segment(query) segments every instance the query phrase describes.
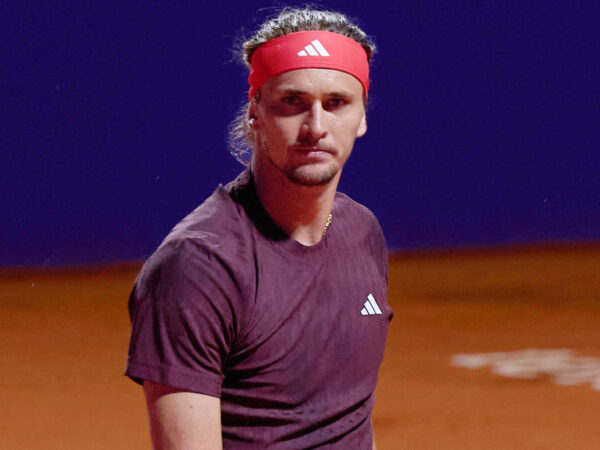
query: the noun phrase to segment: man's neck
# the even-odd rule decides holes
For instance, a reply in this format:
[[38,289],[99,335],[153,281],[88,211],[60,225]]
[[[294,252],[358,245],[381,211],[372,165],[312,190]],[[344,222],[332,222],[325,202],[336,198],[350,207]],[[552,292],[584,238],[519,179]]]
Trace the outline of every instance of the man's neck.
[[310,246],[317,244],[322,238],[330,220],[330,216],[337,187],[340,176],[340,172],[328,184],[316,186],[303,186],[290,182],[282,173],[267,170],[263,171],[253,165],[252,170],[258,196],[264,208],[274,222],[287,234],[292,238],[303,245]]

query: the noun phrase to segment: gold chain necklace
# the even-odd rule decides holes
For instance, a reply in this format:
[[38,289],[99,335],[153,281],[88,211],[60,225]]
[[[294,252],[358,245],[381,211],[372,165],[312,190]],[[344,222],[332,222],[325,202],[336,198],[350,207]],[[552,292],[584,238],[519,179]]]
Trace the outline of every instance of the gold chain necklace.
[[324,227],[323,233],[323,237],[325,235],[331,223],[332,219],[332,215],[331,212],[328,216],[326,223]]

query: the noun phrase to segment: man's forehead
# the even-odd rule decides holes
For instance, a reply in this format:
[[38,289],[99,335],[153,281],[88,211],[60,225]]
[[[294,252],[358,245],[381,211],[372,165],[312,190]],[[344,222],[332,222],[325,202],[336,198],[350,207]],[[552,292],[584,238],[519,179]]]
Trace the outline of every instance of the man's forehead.
[[329,93],[335,93],[350,96],[362,96],[363,90],[362,84],[353,76],[345,72],[333,69],[309,68],[288,71],[275,76],[270,79],[265,83],[264,87],[271,91],[297,93],[316,93],[320,94]]

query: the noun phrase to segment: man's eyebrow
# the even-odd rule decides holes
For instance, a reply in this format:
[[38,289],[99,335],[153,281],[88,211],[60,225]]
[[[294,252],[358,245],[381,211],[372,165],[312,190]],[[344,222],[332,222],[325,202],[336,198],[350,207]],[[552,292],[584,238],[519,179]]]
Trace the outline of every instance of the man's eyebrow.
[[354,95],[352,93],[345,91],[333,91],[335,92],[331,92],[327,95],[334,97],[350,98]]
[[277,89],[274,91],[278,94],[283,95],[281,94],[288,95],[299,95],[306,94],[306,92],[299,89],[289,88],[284,88],[280,89]]
[[[285,88],[276,90],[277,94],[282,95],[309,95],[309,92],[302,90],[294,88]],[[331,97],[346,98],[350,98],[354,95],[350,92],[341,90],[343,91],[338,91],[326,92],[325,95]]]

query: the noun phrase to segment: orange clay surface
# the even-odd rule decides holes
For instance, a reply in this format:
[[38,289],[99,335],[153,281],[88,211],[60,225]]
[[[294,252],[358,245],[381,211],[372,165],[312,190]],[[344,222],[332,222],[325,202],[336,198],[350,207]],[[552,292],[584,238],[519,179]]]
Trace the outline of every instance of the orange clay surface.
[[[529,381],[496,376],[487,368],[474,370],[450,366],[449,361],[453,354],[520,350],[528,348],[571,348],[579,355],[600,357],[600,246],[587,246],[507,249],[503,250],[408,253],[399,253],[390,259],[390,303],[395,311],[378,389],[374,420],[378,449],[600,449],[600,393],[588,385],[555,386],[547,376]],[[129,332],[127,298],[139,264],[101,268],[36,270],[0,269],[0,396],[0,449],[150,449],[142,389],[123,376]]]

